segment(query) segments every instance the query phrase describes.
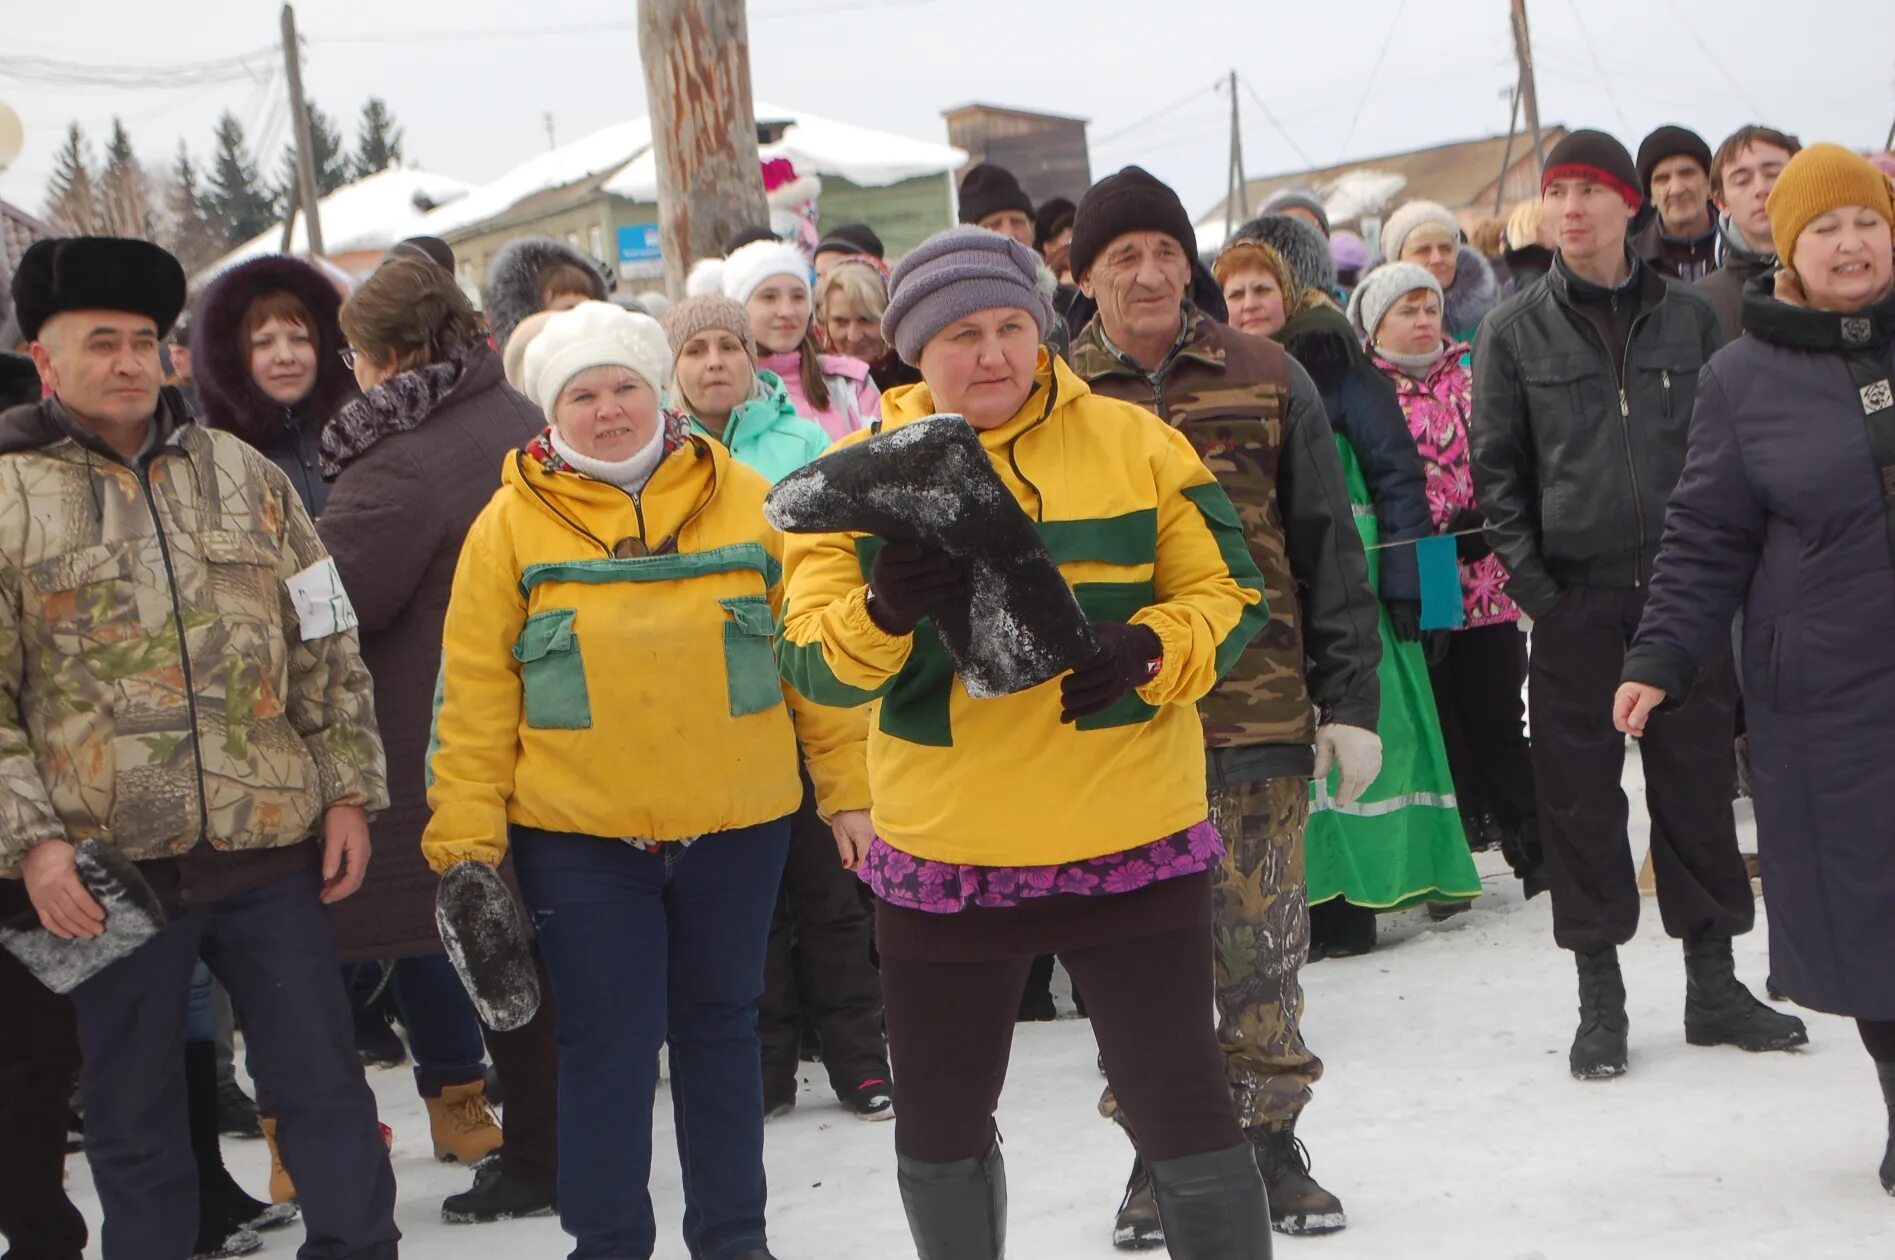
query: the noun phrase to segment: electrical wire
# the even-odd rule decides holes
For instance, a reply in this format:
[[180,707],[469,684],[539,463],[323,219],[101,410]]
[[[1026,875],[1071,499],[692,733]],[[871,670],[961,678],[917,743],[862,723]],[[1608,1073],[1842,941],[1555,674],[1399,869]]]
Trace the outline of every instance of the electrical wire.
[[1096,146],[1105,146],[1150,124],[1200,99],[1208,93],[1215,93],[1220,85],[1215,82],[1205,87],[1195,88],[1188,94],[1144,116],[1139,119],[1104,136],[1095,138],[1090,142]]
[[1272,127],[1304,163],[1308,168],[1313,169],[1319,165],[1298,143],[1268,106],[1247,78],[1239,76],[1239,81],[1252,100]]
[[1723,61],[1707,46],[1692,23],[1688,22],[1678,8],[1674,0],[1664,0],[1667,8],[1692,41],[1737,93],[1750,112],[1752,117],[1762,117],[1768,113],[1751,98],[1742,81],[1730,71]]
[[1573,0],[1567,0],[1567,6],[1580,30],[1586,50],[1609,103],[1617,115],[1622,126],[1629,129],[1630,124],[1599,58],[1595,44],[1577,5]]
[[1376,79],[1388,52],[1406,5],[1406,0],[1400,0],[1388,26],[1384,39],[1369,73],[1362,95],[1358,102],[1343,142],[1338,151],[1338,162],[1346,158],[1348,147],[1374,87]]
[[255,75],[256,64],[280,57],[280,46],[274,44],[246,53],[201,61],[151,65],[85,63],[32,55],[0,55],[0,78],[55,87],[83,88],[177,90],[215,82],[232,82]]
[[[310,36],[304,42],[314,45],[366,45],[417,42],[439,43],[445,41],[537,38],[612,33],[635,33],[639,27],[637,21],[603,20],[595,22],[448,30],[404,30]],[[779,10],[749,13],[748,19],[751,23],[800,18],[871,9],[909,8],[937,4],[941,0],[834,0],[830,3],[819,3]]]

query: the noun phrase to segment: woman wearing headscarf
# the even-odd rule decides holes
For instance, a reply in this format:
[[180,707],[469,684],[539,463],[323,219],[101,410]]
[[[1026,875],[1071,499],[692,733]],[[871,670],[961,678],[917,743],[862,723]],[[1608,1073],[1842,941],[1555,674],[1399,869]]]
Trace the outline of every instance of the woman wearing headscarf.
[[1772,231],[1783,270],[1746,288],[1742,336],[1711,358],[1700,381],[1684,470],[1671,499],[1646,609],[1625,665],[1613,717],[1620,732],[1641,737],[1687,697],[1700,670],[1729,649],[1731,618],[1742,612],[1741,667],[1774,988],[1802,1006],[1855,1019],[1878,1075],[1889,1116],[1889,1141],[1878,1172],[1882,1188],[1895,1195],[1895,945],[1895,846],[1890,843],[1889,803],[1895,787],[1895,527],[1886,489],[1895,477],[1895,192],[1883,172],[1841,146],[1818,143],[1792,157],[1767,200]]
[[845,859],[874,891],[891,1052],[902,1098],[896,1125],[898,1180],[919,1255],[995,1260],[1004,1252],[1007,1193],[994,1119],[1026,972],[1037,954],[1057,953],[1085,990],[1105,1069],[1149,1159],[1172,1255],[1200,1260],[1253,1260],[1270,1255],[1268,1208],[1254,1154],[1237,1124],[1213,1030],[1210,877],[1223,845],[1208,821],[1202,732],[1195,708],[1229,660],[1265,624],[1261,581],[1229,501],[1182,436],[1140,408],[1101,397],[1041,346],[1055,315],[1035,284],[1039,261],[1025,246],[993,233],[964,227],[930,238],[896,268],[884,332],[925,381],[891,395],[882,430],[893,437],[940,411],[964,416],[1009,495],[1035,522],[1089,615],[1098,653],[1077,670],[1002,698],[971,700],[943,648],[930,614],[971,595],[949,556],[912,542],[841,533],[791,536],[780,660],[796,690],[823,704],[874,705],[865,755],[872,815],[860,831],[838,832]]

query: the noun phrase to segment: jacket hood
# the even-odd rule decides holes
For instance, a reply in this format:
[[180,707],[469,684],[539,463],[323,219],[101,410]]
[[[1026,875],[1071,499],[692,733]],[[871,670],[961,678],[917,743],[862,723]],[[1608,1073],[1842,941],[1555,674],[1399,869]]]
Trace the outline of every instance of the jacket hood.
[[596,263],[575,249],[550,237],[537,236],[512,239],[498,250],[489,264],[487,282],[482,294],[483,307],[496,345],[504,352],[508,339],[523,320],[541,309],[539,276],[548,267],[561,264],[573,265],[598,278],[599,296],[603,298],[608,289]]
[[35,365],[29,357],[7,351],[0,351],[0,410],[36,402],[41,398],[41,383]]
[[1743,291],[1742,322],[1745,332],[1768,343],[1811,352],[1840,354],[1869,352],[1883,360],[1884,369],[1891,346],[1895,344],[1895,292],[1873,306],[1852,312],[1821,310],[1785,301],[1776,295],[1773,278],[1761,275],[1747,283]]
[[1716,256],[1719,268],[1734,267],[1756,274],[1775,267],[1777,260],[1774,250],[1758,251],[1751,248],[1739,229],[1733,224],[1728,214],[1720,214],[1717,220],[1717,235]]
[[[619,487],[568,469],[552,453],[544,433],[522,449],[515,450],[502,466],[502,494],[513,493],[611,557],[623,532],[605,523],[633,504],[633,497]],[[664,516],[654,500],[689,495],[691,503],[673,514],[688,524],[711,501],[720,485],[727,483],[731,456],[721,444],[691,431],[689,418],[681,412],[667,410],[661,413],[667,451],[637,497],[644,505],[639,518]],[[663,540],[647,540],[653,554],[664,554]],[[675,546],[675,529],[669,541]]]
[[309,397],[292,409],[320,426],[357,392],[354,378],[339,356],[344,344],[338,321],[342,296],[322,273],[301,260],[281,255],[269,255],[235,266],[218,277],[201,297],[191,323],[194,380],[206,426],[230,431],[259,449],[271,448],[282,439],[286,408],[265,395],[250,376],[249,357],[239,342],[245,312],[253,300],[268,292],[287,291],[300,300],[316,320],[316,384]]
[[1491,265],[1476,249],[1464,244],[1458,250],[1455,279],[1445,293],[1444,314],[1447,332],[1451,337],[1462,334],[1478,325],[1502,300],[1501,285]]

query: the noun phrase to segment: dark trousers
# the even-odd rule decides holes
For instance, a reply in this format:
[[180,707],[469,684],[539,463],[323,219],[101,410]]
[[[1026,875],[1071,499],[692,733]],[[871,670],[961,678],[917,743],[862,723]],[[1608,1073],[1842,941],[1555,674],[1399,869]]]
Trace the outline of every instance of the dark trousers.
[[295,1181],[307,1229],[300,1260],[394,1260],[400,1235],[392,1219],[396,1187],[353,1035],[334,937],[313,872],[304,872],[203,905],[172,909],[167,928],[144,946],[82,985],[72,994],[83,1055],[81,1084],[86,1103],[86,1150],[104,1212],[104,1260],[183,1260],[192,1254],[197,1226],[197,1183],[188,1135],[183,1051],[190,975],[200,954],[243,1014],[246,1037],[257,1065],[259,1090],[268,1097],[284,1164]]
[[[1627,836],[1628,802],[1621,788],[1625,739],[1612,725],[1612,706],[1627,648],[1637,629],[1645,601],[1643,589],[1574,587],[1534,626],[1529,686],[1533,731],[1532,746],[1546,871],[1553,898],[1556,943],[1568,950],[1591,953],[1628,942],[1636,932],[1640,900]],[[1754,925],[1754,902],[1746,869],[1739,853],[1731,804],[1734,790],[1733,717],[1736,687],[1729,655],[1706,665],[1691,696],[1682,706],[1653,715],[1641,745],[1651,823],[1651,847],[1661,916],[1668,935],[1687,940],[1741,934]]]
[[1505,623],[1448,633],[1444,658],[1430,666],[1430,677],[1462,816],[1472,819],[1489,812],[1509,832],[1535,824],[1536,806],[1533,769],[1524,725],[1525,711],[1522,691],[1527,675],[1527,640],[1515,624]]
[[558,1166],[558,1009],[552,983],[543,958],[536,948],[535,957],[542,999],[537,1013],[526,1025],[505,1033],[482,1027],[490,1056],[506,1097],[500,1118],[505,1142],[499,1153],[503,1170],[509,1176],[541,1190],[555,1192]]
[[795,1099],[802,1020],[815,1025],[831,1087],[840,1094],[875,1078],[887,1082],[890,1072],[883,1036],[881,983],[872,960],[872,919],[858,892],[856,876],[842,867],[833,833],[817,815],[807,782],[803,806],[791,820],[787,860],[770,932],[763,996],[757,1011],[766,1103],[773,1105]]
[[[1230,1149],[1243,1141],[1215,1032],[1212,934],[1201,925],[1182,930],[1127,937],[1087,948],[1058,951],[1059,960],[1086,991],[1090,1018],[1117,1105],[1146,1157],[1160,1160]],[[1017,957],[972,961],[933,961],[894,956],[884,947],[883,967],[891,1056],[902,1091],[896,1119],[896,1150],[913,1159],[937,1164],[985,1156],[997,1140],[994,1115],[1005,1081],[1020,999],[1035,951]],[[880,915],[915,914],[883,906]],[[1192,876],[1199,881],[1208,899],[1209,877]]]
[[[63,1183],[68,1104],[80,1060],[72,1007],[67,999],[52,993],[10,955],[0,951],[0,1240],[6,1244],[5,1260],[79,1260],[89,1238],[85,1221],[66,1195]],[[30,910],[18,882],[0,881],[6,895],[0,898],[0,919]]]
[[562,1225],[577,1241],[571,1260],[645,1260],[654,1253],[656,1228],[649,1192],[651,1118],[660,1049],[668,1042],[677,1141],[686,1203],[683,1234],[691,1260],[719,1260],[766,1246],[762,1081],[755,1019],[770,921],[788,842],[787,818],[648,852],[616,840],[514,827],[512,848],[518,880],[558,1002],[559,1140],[558,1194]]
[[408,1033],[418,1091],[423,1098],[438,1098],[445,1087],[481,1081],[485,1078],[484,1045],[479,1017],[451,962],[445,955],[408,957],[395,962],[388,986],[397,1012]]

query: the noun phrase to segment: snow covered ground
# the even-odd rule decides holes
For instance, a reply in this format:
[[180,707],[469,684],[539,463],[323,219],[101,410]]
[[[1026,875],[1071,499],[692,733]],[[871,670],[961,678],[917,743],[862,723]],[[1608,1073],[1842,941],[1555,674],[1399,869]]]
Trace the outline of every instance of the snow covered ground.
[[[1481,857],[1487,892],[1470,913],[1437,925],[1417,911],[1383,921],[1383,948],[1366,958],[1320,962],[1307,970],[1307,1038],[1328,1066],[1302,1127],[1320,1180],[1345,1200],[1351,1228],[1327,1239],[1276,1239],[1277,1255],[1288,1260],[1655,1260],[1895,1256],[1895,1207],[1874,1178],[1886,1129],[1873,1069],[1847,1021],[1811,1015],[1812,1045],[1805,1053],[1761,1056],[1686,1047],[1681,1031],[1682,971],[1677,947],[1663,936],[1654,905],[1624,957],[1634,1041],[1631,1075],[1617,1082],[1578,1084],[1565,1070],[1575,999],[1570,961],[1552,945],[1547,899],[1526,904],[1496,858]],[[1128,1165],[1125,1142],[1093,1111],[1100,1085],[1089,1026],[1069,1020],[1019,1028],[1001,1118],[1011,1182],[1010,1256],[1025,1260],[1112,1258],[1108,1229]],[[768,1128],[772,1249],[785,1260],[889,1260],[912,1256],[893,1177],[892,1125],[857,1122],[830,1099],[817,1070],[805,1072],[800,1109]],[[563,1257],[568,1241],[551,1218],[476,1228],[441,1225],[438,1200],[468,1185],[464,1170],[431,1162],[425,1117],[405,1069],[371,1074],[385,1120],[393,1126],[405,1256],[418,1260],[489,1260]],[[668,1099],[660,1094],[654,1186],[662,1260],[684,1260],[676,1224],[682,1211]],[[264,1188],[267,1162],[261,1143],[226,1141],[227,1162],[253,1193]],[[1762,930],[1739,941],[1739,973],[1760,990],[1765,973]],[[96,1225],[98,1207],[82,1160],[73,1160],[71,1192]],[[301,1231],[271,1235],[261,1257],[292,1257]],[[1637,759],[1626,773],[1639,824]]]

